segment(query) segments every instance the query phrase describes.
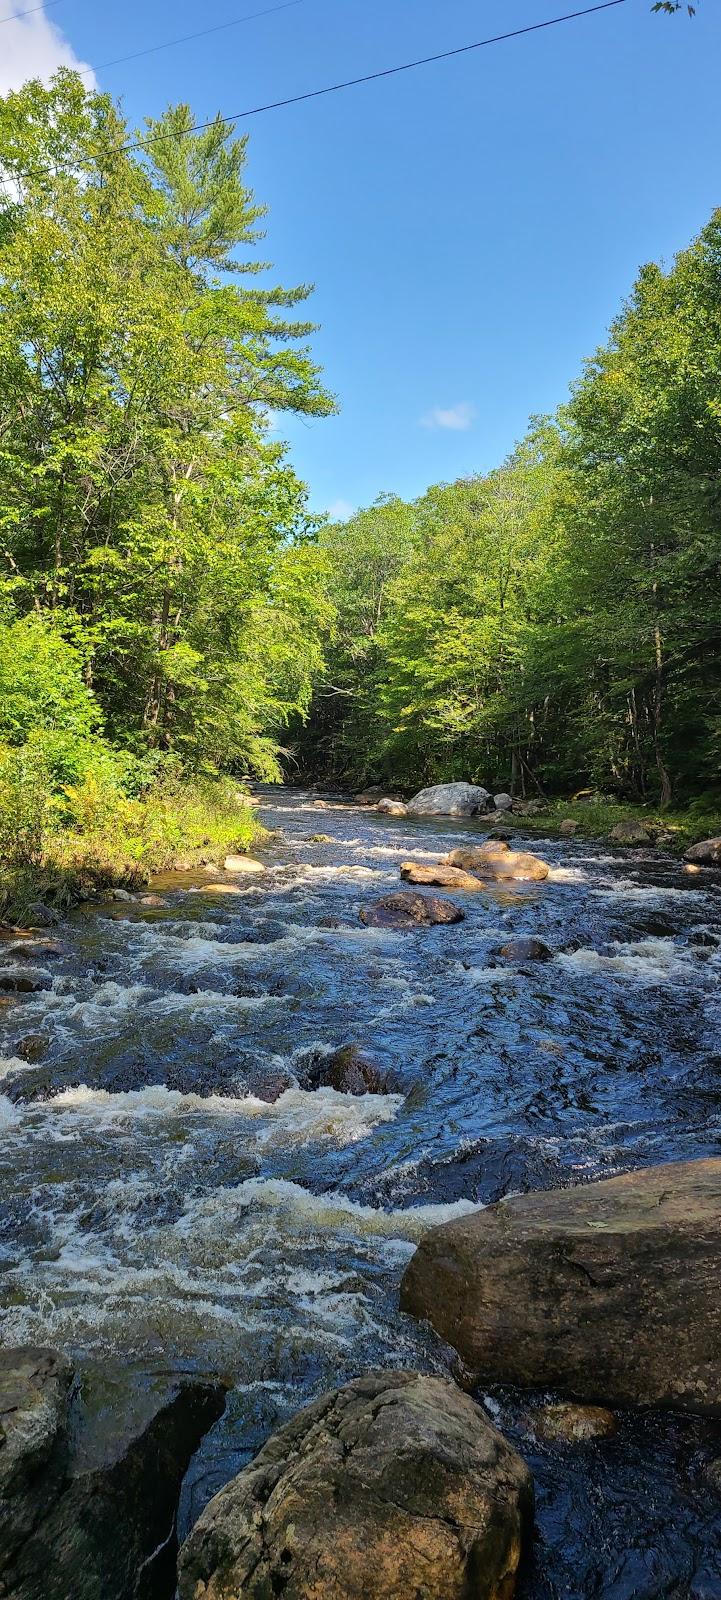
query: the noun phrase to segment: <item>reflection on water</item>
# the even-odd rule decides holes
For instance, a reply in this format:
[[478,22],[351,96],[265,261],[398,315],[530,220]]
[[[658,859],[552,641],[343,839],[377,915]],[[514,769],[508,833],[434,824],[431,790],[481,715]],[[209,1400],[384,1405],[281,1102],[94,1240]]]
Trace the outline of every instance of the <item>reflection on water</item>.
[[[474,824],[392,821],[343,805],[319,811],[306,796],[267,791],[263,819],[286,835],[268,851],[265,877],[233,880],[238,893],[220,896],[204,878],[173,874],[160,881],[161,906],[116,905],[77,912],[36,992],[5,996],[0,1011],[0,1262],[0,1328],[5,1342],[54,1341],[82,1358],[113,1360],[129,1377],[160,1365],[230,1376],[235,1384],[227,1414],[201,1449],[186,1490],[185,1519],[254,1452],[272,1427],[322,1389],[372,1365],[444,1366],[448,1352],[396,1309],[399,1275],[425,1227],[514,1190],[578,1182],[651,1162],[721,1151],[721,1056],[718,1051],[721,897],[717,881],[687,877],[672,861],[564,840],[535,846],[553,865],[548,883],[464,896],[465,923],[407,934],[360,926],[362,902],[397,886],[400,859],[427,860],[479,835]],[[528,1600],[721,1596],[717,1501],[704,1476],[704,1463],[721,1448],[712,1424],[627,1416],[616,1440],[580,1447],[538,1446],[528,1428],[528,1402],[505,1394],[488,1397],[537,1475],[540,1538],[525,1590]],[[354,1096],[306,1086],[306,1061],[352,1040],[373,1056],[395,1093]],[[501,943],[530,933],[547,941],[556,958],[542,966],[510,966],[496,954]],[[0,969],[18,963],[0,948]]]

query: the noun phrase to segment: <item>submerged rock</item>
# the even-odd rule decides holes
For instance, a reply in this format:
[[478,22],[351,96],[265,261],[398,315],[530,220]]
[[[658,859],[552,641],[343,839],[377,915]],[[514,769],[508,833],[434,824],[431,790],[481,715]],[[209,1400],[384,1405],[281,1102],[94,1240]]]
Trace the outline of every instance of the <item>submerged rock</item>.
[[439,864],[432,866],[424,865],[409,860],[400,864],[400,875],[402,879],[411,883],[477,892],[483,888],[478,878],[456,867]]
[[437,815],[460,816],[470,816],[493,808],[491,793],[481,786],[461,782],[437,785],[423,789],[408,802],[407,811],[411,816]]
[[408,1267],[401,1286],[401,1308],[429,1321],[480,1377],[530,1387],[552,1387],[568,1397],[617,1405],[665,1405],[700,1413],[721,1414],[721,1320],[718,1316],[718,1284],[721,1271],[721,1158],[661,1165],[577,1188],[518,1196],[427,1232]]
[[695,844],[688,848],[684,853],[686,861],[698,865],[721,866],[721,835]]
[[180,1552],[179,1600],[265,1600],[280,1593],[288,1600],[441,1600],[512,1600],[521,1552],[532,1528],[533,1484],[525,1463],[489,1422],[482,1410],[447,1379],[402,1372],[369,1374],[330,1393],[300,1413],[268,1441],[252,1463],[210,1502]]
[[177,1502],[185,1470],[204,1433],[224,1410],[224,1392],[220,1385],[195,1382],[163,1382],[162,1390],[149,1392],[123,1426],[113,1405],[107,1407],[107,1426],[92,1425],[79,1397],[70,1397],[74,1370],[64,1356],[52,1350],[30,1347],[0,1351],[0,1594],[19,1600],[145,1600],[172,1593],[172,1564],[163,1587],[157,1586],[163,1559],[172,1563]]
[[480,847],[454,849],[443,860],[442,864],[461,868],[487,880],[541,881],[547,878],[550,869],[547,863],[540,858],[528,852],[513,851],[506,840],[498,837],[488,840]]
[[520,962],[532,960],[537,961],[545,961],[552,958],[553,953],[545,942],[535,937],[526,937],[512,941],[501,947],[498,953],[506,959]]
[[584,1406],[566,1402],[539,1407],[529,1417],[529,1423],[536,1435],[544,1440],[571,1443],[583,1443],[594,1439],[612,1437],[618,1430],[618,1422],[612,1411],[602,1406],[588,1405]]
[[356,1095],[373,1094],[382,1094],[390,1092],[387,1078],[380,1067],[374,1062],[356,1044],[348,1044],[328,1054],[316,1056],[305,1073],[306,1085],[311,1088],[328,1087],[338,1092]]
[[374,903],[362,907],[359,914],[360,919],[366,926],[406,929],[456,923],[464,919],[465,913],[452,902],[446,899],[401,891],[383,897]]

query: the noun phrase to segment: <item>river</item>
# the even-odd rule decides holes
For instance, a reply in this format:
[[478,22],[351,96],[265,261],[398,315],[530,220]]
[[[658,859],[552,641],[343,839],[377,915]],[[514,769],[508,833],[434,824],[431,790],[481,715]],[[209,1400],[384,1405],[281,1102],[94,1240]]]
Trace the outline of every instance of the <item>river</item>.
[[[261,821],[283,834],[262,851],[266,875],[225,879],[235,892],[219,893],[212,875],[170,874],[154,886],[163,903],[83,906],[57,932],[59,952],[1,950],[0,967],[22,967],[43,988],[5,997],[0,1013],[0,1336],[4,1343],[50,1342],[128,1385],[160,1370],[221,1374],[233,1383],[226,1415],[207,1437],[188,1475],[181,1508],[184,1528],[279,1423],[323,1390],[369,1367],[406,1365],[445,1371],[449,1353],[398,1309],[398,1282],[417,1240],[430,1224],[515,1191],[583,1182],[649,1163],[721,1153],[721,875],[691,875],[666,856],[568,840],[530,842],[554,869],[546,883],[463,897],[464,923],[409,934],[362,927],[359,905],[399,886],[399,860],[428,861],[483,832],[474,822],[391,820],[342,802],[319,807],[308,793],[261,790]],[[721,1454],[721,1424],[657,1415],[623,1415],[615,1439],[578,1446],[539,1446],[528,1426],[528,1398],[497,1390],[480,1396],[532,1466],[538,1493],[538,1534],[521,1599],[721,1600],[720,1501],[703,1474],[706,1461]],[[349,1041],[363,1046],[389,1077],[394,1093],[356,1096],[302,1086],[323,1055]],[[493,954],[507,939],[530,932],[550,944],[554,960],[518,968]],[[278,1077],[289,1085],[271,1105],[256,1092]]]

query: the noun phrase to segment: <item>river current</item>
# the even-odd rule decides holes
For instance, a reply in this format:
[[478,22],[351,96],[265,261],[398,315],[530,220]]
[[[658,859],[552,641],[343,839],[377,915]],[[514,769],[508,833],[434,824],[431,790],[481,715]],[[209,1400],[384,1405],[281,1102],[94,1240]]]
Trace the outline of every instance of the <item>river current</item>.
[[[404,933],[366,928],[357,920],[361,904],[399,887],[400,860],[427,862],[484,834],[474,822],[392,820],[338,801],[321,806],[301,791],[264,790],[260,796],[262,822],[282,834],[262,851],[263,877],[174,874],[153,885],[161,904],[119,903],[80,908],[57,932],[58,948],[0,945],[0,977],[20,967],[37,990],[3,995],[0,1011],[0,1339],[51,1344],[131,1385],[161,1371],[221,1375],[232,1384],[225,1416],[206,1438],[187,1478],[182,1505],[183,1528],[278,1424],[322,1391],[370,1367],[407,1365],[445,1371],[451,1358],[429,1332],[398,1312],[399,1276],[426,1227],[515,1191],[579,1183],[651,1163],[721,1153],[721,874],[690,874],[666,856],[568,840],[525,841],[553,865],[548,882],[460,897],[467,919],[458,925]],[[721,1600],[721,1501],[705,1470],[721,1453],[721,1425],[651,1413],[622,1415],[616,1438],[584,1445],[540,1445],[532,1435],[529,1398],[498,1390],[478,1395],[532,1466],[537,1485],[537,1539],[520,1600]],[[379,1064],[395,1092],[354,1096],[307,1086],[310,1071],[329,1051],[356,1042]],[[555,956],[544,964],[515,965],[497,956],[499,945],[526,933],[545,939]],[[273,1104],[260,1097],[273,1082],[286,1086]]]

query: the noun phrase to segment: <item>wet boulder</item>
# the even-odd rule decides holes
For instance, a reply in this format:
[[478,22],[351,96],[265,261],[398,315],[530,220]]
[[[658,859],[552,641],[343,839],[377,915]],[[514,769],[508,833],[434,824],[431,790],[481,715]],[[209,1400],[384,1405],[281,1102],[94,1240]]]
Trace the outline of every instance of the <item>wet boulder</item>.
[[548,877],[549,867],[545,861],[529,852],[512,851],[506,840],[497,837],[487,840],[481,847],[461,848],[452,851],[443,859],[443,863],[474,873],[483,880],[542,881]]
[[456,867],[439,864],[431,866],[407,860],[400,865],[400,876],[405,881],[416,884],[476,892],[482,889],[482,885],[477,877]]
[[226,872],[234,873],[263,874],[267,870],[263,863],[247,855],[232,854],[225,857],[223,865]]
[[252,1463],[211,1501],[180,1551],[179,1600],[264,1600],[278,1593],[290,1600],[431,1600],[512,1600],[521,1553],[532,1531],[533,1483],[525,1463],[489,1422],[484,1412],[447,1379],[410,1372],[378,1373],[358,1378],[306,1408],[268,1441]]
[[553,953],[545,942],[535,937],[522,937],[501,947],[498,953],[505,959],[518,962],[533,961],[546,961],[552,958]]
[[612,1437],[618,1430],[618,1422],[613,1412],[603,1406],[591,1405],[582,1406],[568,1402],[540,1406],[529,1416],[528,1421],[535,1434],[540,1438],[549,1442],[582,1443],[595,1439]]
[[453,924],[464,920],[465,913],[451,901],[440,897],[425,896],[418,893],[400,891],[383,897],[377,901],[362,907],[359,914],[360,921],[369,927],[383,927],[401,930],[438,925]]
[[394,817],[404,817],[408,815],[408,810],[406,805],[401,801],[386,797],[379,801],[376,809],[379,813]]
[[17,970],[11,969],[0,970],[0,992],[8,994],[19,993],[17,994],[34,993],[49,989],[53,986],[51,974],[40,969],[29,970],[26,968]]
[[630,846],[649,846],[653,844],[653,836],[649,829],[642,823],[629,819],[624,819],[615,825],[609,836],[612,841]]
[[698,865],[715,866],[721,866],[721,835],[695,844],[690,847],[684,852],[685,861]]
[[612,1405],[655,1405],[721,1415],[721,1320],[718,1316],[718,1285],[721,1268],[721,1158],[661,1165],[577,1188],[517,1196],[427,1232],[406,1271],[401,1288],[401,1308],[429,1321],[483,1380],[556,1389],[563,1397]]
[[304,1074],[304,1084],[310,1088],[328,1087],[338,1092],[356,1095],[373,1094],[382,1094],[390,1092],[387,1076],[380,1067],[355,1044],[348,1044],[328,1054],[316,1054]]
[[492,809],[493,803],[490,793],[484,787],[463,782],[431,786],[422,790],[408,802],[407,810],[409,814],[415,816],[470,816]]
[[[92,1417],[86,1398],[74,1392],[71,1364],[56,1351],[27,1347],[0,1351],[0,1593],[16,1600],[148,1600],[160,1593],[171,1593],[177,1502],[185,1470],[204,1433],[223,1412],[224,1392],[220,1385],[166,1380],[126,1406],[108,1405],[104,1375],[99,1375],[98,1386],[103,1402]],[[167,1586],[158,1586],[161,1570]]]

